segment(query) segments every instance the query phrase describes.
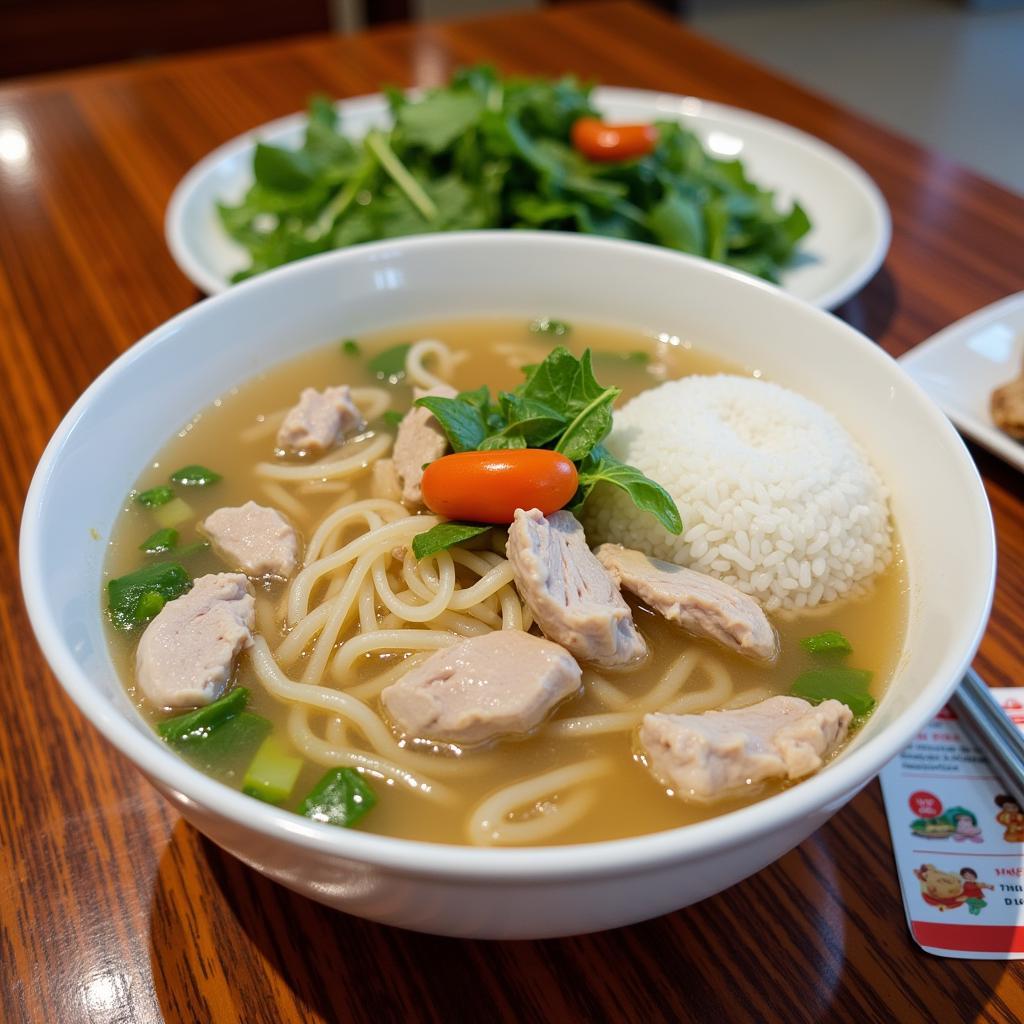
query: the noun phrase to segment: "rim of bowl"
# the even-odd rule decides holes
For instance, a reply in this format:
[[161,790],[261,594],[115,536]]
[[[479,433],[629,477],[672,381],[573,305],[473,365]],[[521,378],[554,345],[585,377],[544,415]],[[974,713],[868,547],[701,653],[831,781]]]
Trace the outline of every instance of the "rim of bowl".
[[[980,476],[965,444],[943,413],[889,355],[857,330],[830,314],[771,285],[728,267],[641,243],[558,232],[471,231],[393,239],[326,253],[277,268],[191,306],[154,329],[110,364],[87,388],[64,417],[44,451],[31,482],[23,512],[20,541],[20,566],[23,594],[33,630],[48,663],[67,695],[108,741],[152,779],[182,798],[246,829],[320,853],[373,864],[414,876],[459,877],[503,882],[633,874],[700,853],[705,855],[852,797],[882,769],[944,703],[970,663],[984,633],[994,594],[996,549],[993,519]],[[702,822],[632,837],[581,844],[521,848],[477,847],[395,838],[313,822],[294,813],[255,800],[206,775],[143,732],[100,693],[63,639],[47,596],[40,561],[44,538],[39,529],[39,510],[67,436],[108,381],[205,314],[210,306],[245,302],[249,292],[311,272],[323,263],[370,259],[387,251],[480,245],[532,247],[538,245],[615,250],[625,258],[688,264],[695,271],[732,278],[738,286],[771,292],[774,301],[846,332],[866,357],[886,366],[919,401],[918,414],[929,420],[937,444],[943,442],[970,483],[970,499],[977,518],[985,526],[984,561],[977,570],[987,576],[985,599],[959,630],[959,643],[951,645],[939,668],[902,717],[813,776],[773,796]]]

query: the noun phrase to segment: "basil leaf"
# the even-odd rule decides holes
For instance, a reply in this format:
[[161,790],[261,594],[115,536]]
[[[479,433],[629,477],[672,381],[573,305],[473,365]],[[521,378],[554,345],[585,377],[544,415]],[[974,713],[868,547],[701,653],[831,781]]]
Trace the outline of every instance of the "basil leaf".
[[867,715],[874,707],[877,701],[867,692],[873,675],[871,671],[841,667],[828,667],[808,670],[800,674],[792,686],[790,693],[816,704],[826,699],[834,699],[846,704],[857,717]]
[[459,452],[476,450],[487,434],[487,430],[480,410],[477,406],[457,398],[448,398],[437,396],[426,396],[417,400],[414,404],[427,408],[431,411],[444,430],[454,451]]
[[705,251],[705,230],[700,208],[696,201],[686,198],[676,191],[671,191],[653,208],[648,217],[648,225],[656,240],[664,246],[695,255],[703,255]]
[[525,438],[521,434],[511,432],[492,435],[484,439],[480,444],[477,450],[483,451],[490,450],[499,450],[520,449],[529,447]]
[[608,388],[596,397],[580,411],[561,436],[554,449],[575,462],[584,459],[612,430],[612,420],[611,405],[620,392],[617,388]]
[[682,532],[682,522],[677,505],[665,489],[635,468],[620,462],[599,446],[578,466],[579,489],[569,508],[579,508],[588,498],[598,483],[612,484],[627,492],[638,508],[655,516],[664,528],[676,536]]
[[367,365],[369,370],[380,380],[395,384],[404,378],[405,372],[406,357],[411,347],[411,343],[405,343],[387,349],[370,359]]
[[491,529],[490,524],[473,524],[453,522],[443,522],[416,536],[412,542],[412,549],[415,556],[420,559],[482,534]]

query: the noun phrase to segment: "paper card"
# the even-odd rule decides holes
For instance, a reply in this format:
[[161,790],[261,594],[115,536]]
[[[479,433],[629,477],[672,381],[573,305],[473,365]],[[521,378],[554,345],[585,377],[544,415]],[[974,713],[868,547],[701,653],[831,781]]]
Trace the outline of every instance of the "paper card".
[[[915,941],[926,951],[939,956],[972,959],[1024,959],[1024,810],[1006,794],[983,754],[963,732],[952,710],[947,707],[919,733],[913,742],[881,772],[880,778],[908,924]],[[1024,731],[1024,690],[1010,688],[991,691],[1020,730]]]

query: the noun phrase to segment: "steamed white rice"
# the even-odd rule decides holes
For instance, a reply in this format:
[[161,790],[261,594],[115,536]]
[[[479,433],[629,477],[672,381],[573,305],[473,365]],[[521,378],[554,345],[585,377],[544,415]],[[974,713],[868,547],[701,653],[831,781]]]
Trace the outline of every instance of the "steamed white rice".
[[685,525],[681,536],[670,535],[650,514],[639,511],[619,489],[603,484],[599,500],[589,501],[584,519],[592,542],[613,541],[720,578],[761,601],[766,610],[810,608],[857,592],[893,559],[893,543],[886,488],[860,447],[830,413],[811,401],[777,385],[752,378],[722,375],[688,377],[645,391],[617,412],[607,446],[614,455],[663,485],[675,499]]

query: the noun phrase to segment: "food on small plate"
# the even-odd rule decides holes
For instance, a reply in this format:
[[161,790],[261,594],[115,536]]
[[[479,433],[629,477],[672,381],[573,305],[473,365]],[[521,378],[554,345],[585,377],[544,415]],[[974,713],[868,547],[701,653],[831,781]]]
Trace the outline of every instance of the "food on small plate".
[[884,696],[901,648],[908,593],[885,485],[844,424],[810,400],[703,351],[620,329],[547,317],[530,324],[505,319],[467,320],[353,339],[304,355],[234,388],[205,410],[181,409],[191,426],[156,451],[115,525],[106,568],[111,647],[125,686],[162,741],[201,770],[246,794],[324,824],[425,841],[512,846],[596,841],[679,827],[779,793],[837,756]]
[[1024,441],[1024,368],[1016,378],[993,391],[990,402],[991,415],[996,426],[1017,440]]
[[253,184],[239,204],[218,204],[220,223],[230,237],[249,252],[250,266],[234,275],[236,282],[292,260],[358,243],[426,232],[490,228],[525,228],[579,232],[646,242],[715,260],[774,282],[796,258],[799,243],[812,226],[799,201],[785,204],[750,179],[741,160],[716,157],[675,120],[648,124],[605,123],[591,104],[591,87],[568,77],[554,81],[499,77],[487,67],[458,71],[446,86],[409,96],[394,90],[387,92],[393,121],[391,129],[372,128],[361,140],[347,137],[333,105],[321,96],[311,100],[304,144],[296,151],[258,143],[253,154]]

